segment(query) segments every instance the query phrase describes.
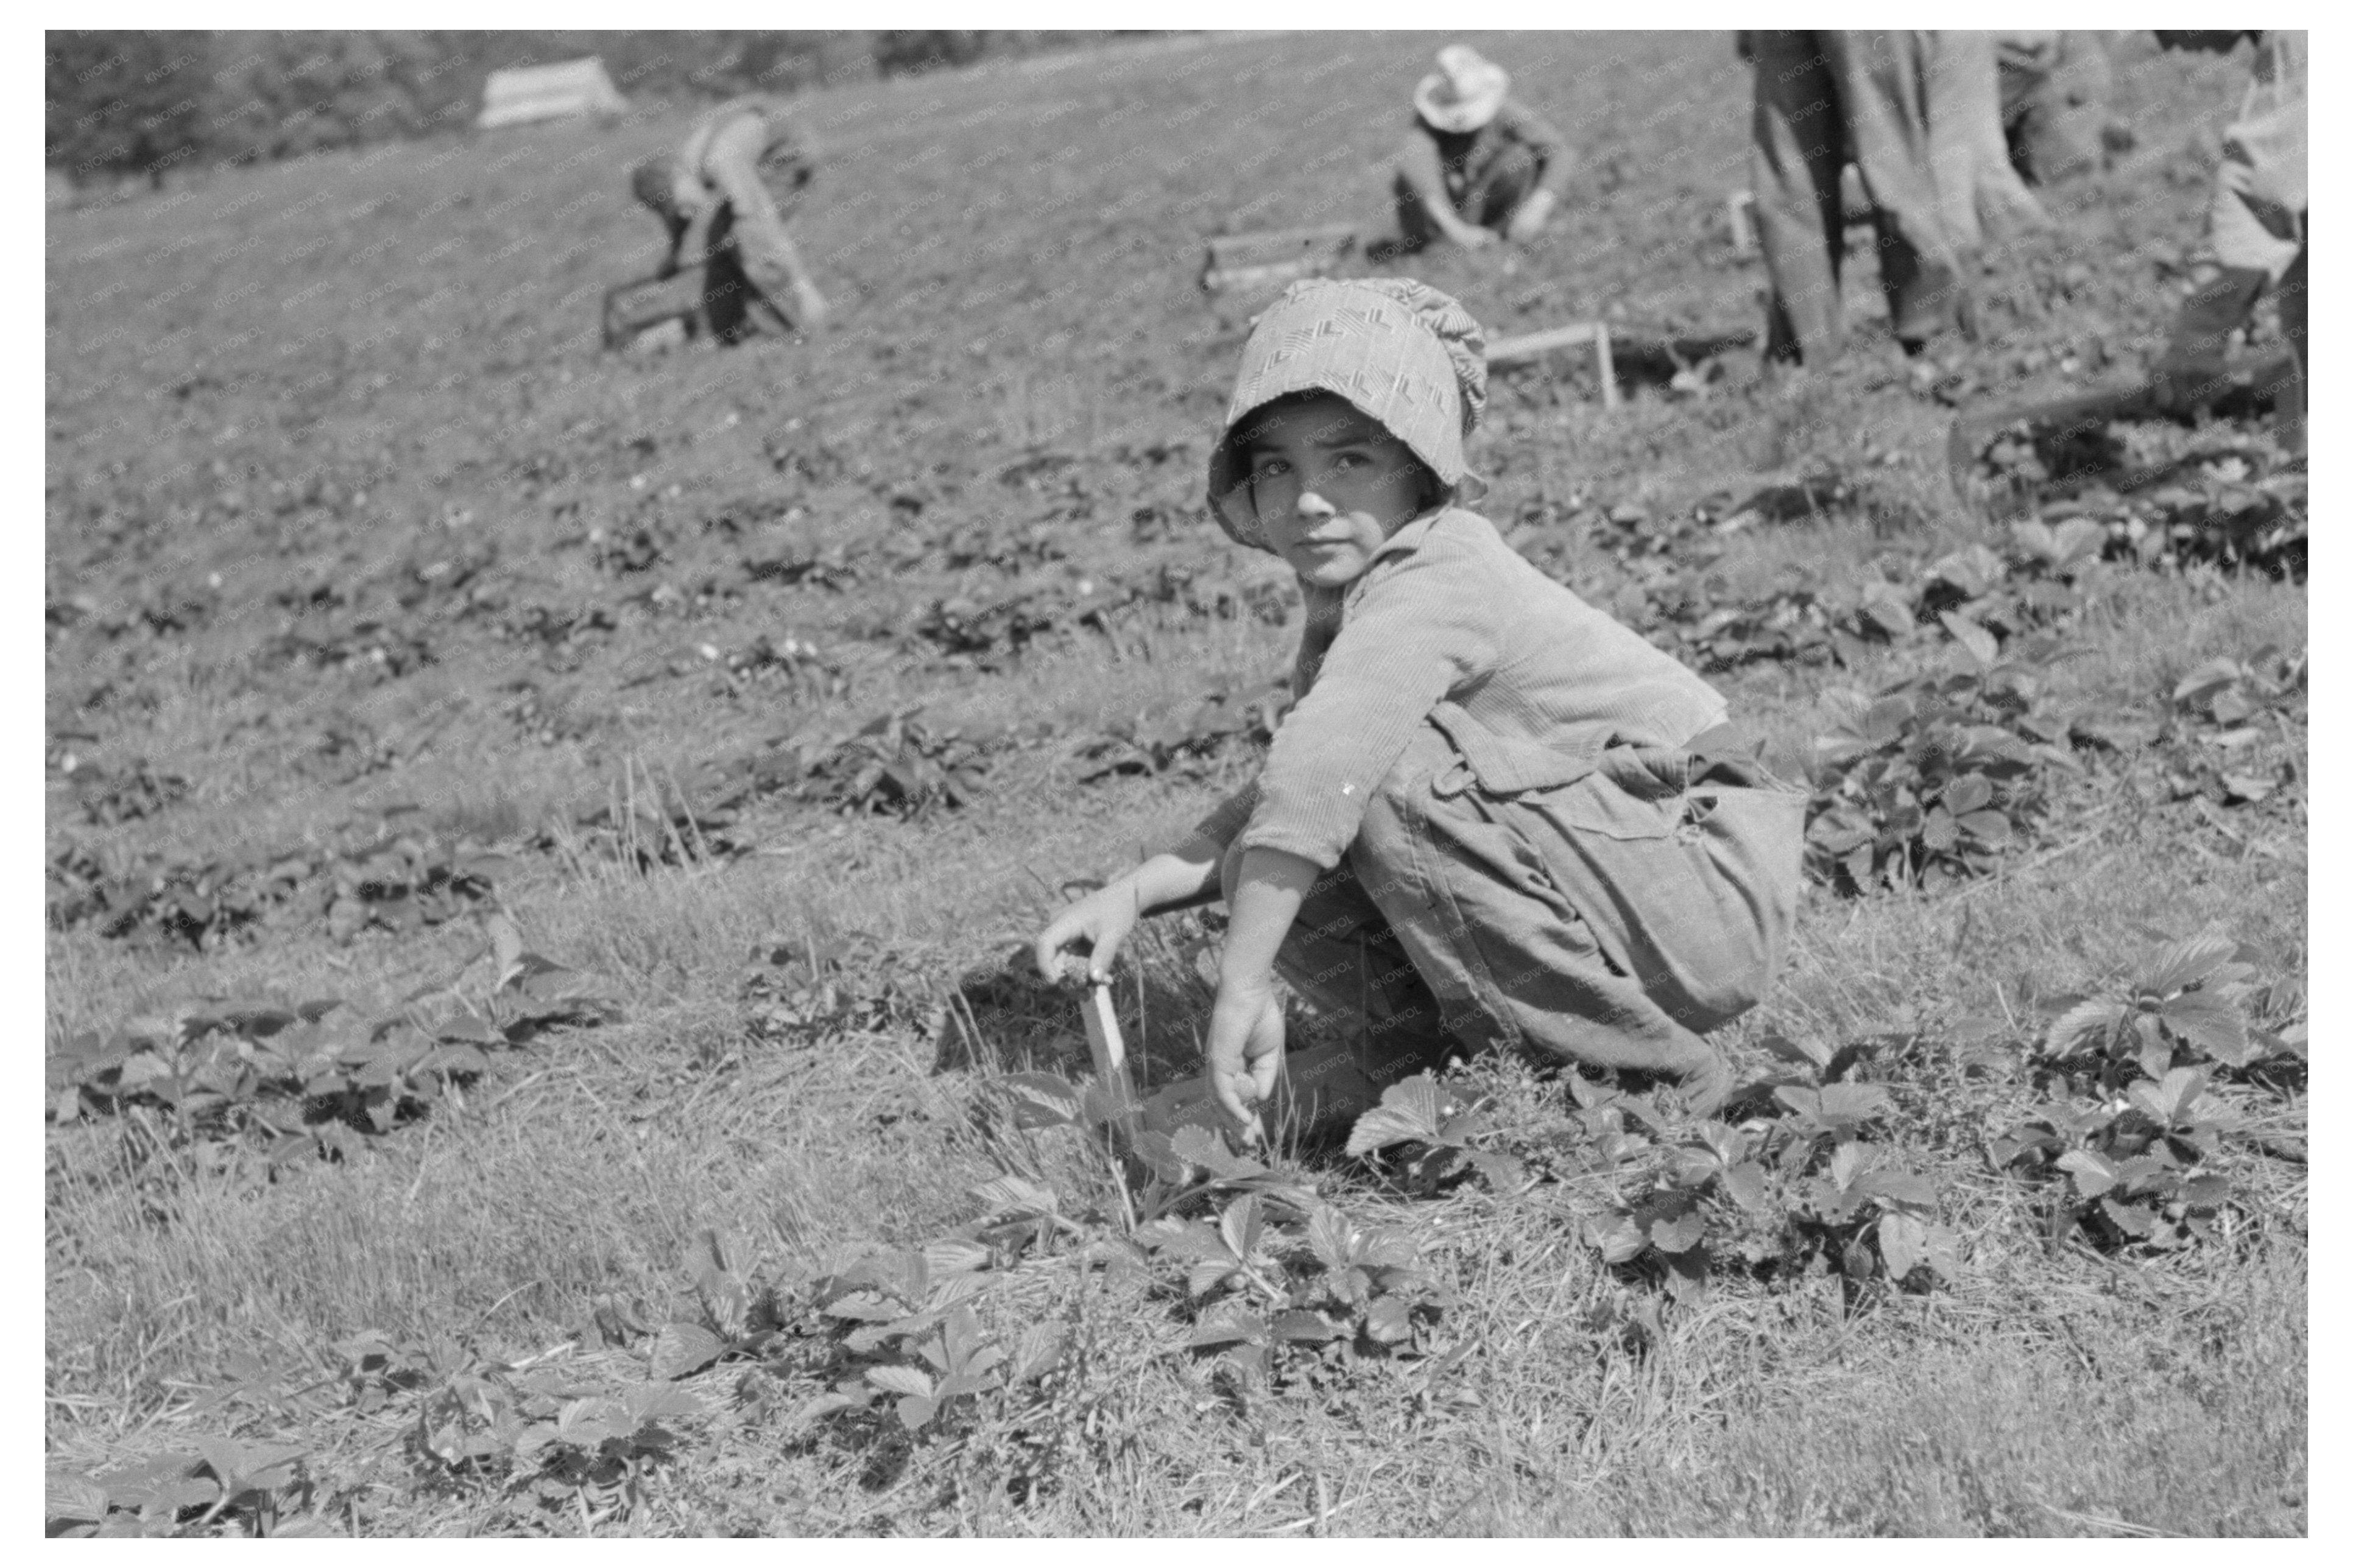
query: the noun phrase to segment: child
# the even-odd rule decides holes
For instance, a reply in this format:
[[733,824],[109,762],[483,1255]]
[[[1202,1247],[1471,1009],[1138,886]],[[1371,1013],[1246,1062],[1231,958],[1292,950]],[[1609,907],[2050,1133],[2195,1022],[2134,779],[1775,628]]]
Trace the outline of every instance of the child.
[[1401,232],[1380,247],[1377,259],[1408,255],[1441,237],[1475,250],[1502,237],[1525,244],[1540,233],[1564,194],[1577,159],[1561,134],[1542,116],[1509,96],[1509,78],[1504,70],[1462,44],[1438,51],[1439,70],[1422,79],[1414,94],[1415,121],[1398,162],[1392,187]]
[[1702,1036],[1760,999],[1778,968],[1796,898],[1804,801],[1729,751],[1723,698],[1682,666],[1534,569],[1465,503],[1485,493],[1462,455],[1486,395],[1481,330],[1453,299],[1409,279],[1294,282],[1255,326],[1208,472],[1211,510],[1237,542],[1279,554],[1298,573],[1307,614],[1288,713],[1258,777],[1185,839],[1060,912],[1036,939],[1035,958],[1050,977],[1077,951],[1102,979],[1139,917],[1224,897],[1230,913],[1207,1051],[1216,1099],[1248,1130],[1282,1069],[1284,1024],[1273,974],[1354,1026],[1356,1063],[1374,1090],[1466,1047],[1513,1045],[1554,1060],[1678,1077],[1702,1112],[1722,1101],[1729,1069]]

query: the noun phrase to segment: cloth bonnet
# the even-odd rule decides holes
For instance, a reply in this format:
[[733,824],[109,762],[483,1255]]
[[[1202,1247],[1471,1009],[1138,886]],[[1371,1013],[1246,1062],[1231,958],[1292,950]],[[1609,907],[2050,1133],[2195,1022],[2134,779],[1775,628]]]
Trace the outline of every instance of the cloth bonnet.
[[1251,548],[1271,551],[1258,524],[1248,489],[1248,416],[1268,403],[1293,393],[1325,390],[1345,399],[1406,445],[1463,502],[1484,496],[1487,485],[1468,468],[1463,447],[1485,406],[1486,376],[1482,330],[1455,299],[1412,279],[1383,278],[1348,280],[1314,279],[1295,282],[1255,321],[1209,463],[1208,492],[1211,511],[1229,536]]

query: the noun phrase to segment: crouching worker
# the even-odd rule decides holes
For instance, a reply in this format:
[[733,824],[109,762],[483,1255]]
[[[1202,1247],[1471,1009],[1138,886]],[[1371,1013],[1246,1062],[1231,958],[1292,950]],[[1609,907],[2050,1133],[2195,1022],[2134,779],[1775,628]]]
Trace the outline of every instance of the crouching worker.
[[1415,122],[1398,159],[1393,188],[1400,233],[1376,249],[1383,258],[1415,252],[1440,237],[1469,248],[1482,247],[1501,237],[1525,243],[1541,232],[1564,194],[1576,159],[1561,134],[1539,115],[1508,96],[1509,75],[1466,46],[1454,45],[1438,52],[1439,71],[1423,78],[1414,93]]
[[777,101],[754,93],[725,101],[702,117],[678,152],[647,160],[632,174],[632,193],[666,223],[671,246],[659,275],[670,278],[684,266],[701,264],[704,270],[704,312],[714,335],[732,343],[762,331],[815,331],[830,314],[786,231],[785,219],[815,171],[816,148]]
[[2306,36],[2303,31],[2193,31],[2157,33],[2163,47],[2228,54],[2242,37],[2252,39],[2251,79],[2236,119],[2224,132],[2208,220],[2213,266],[2200,268],[2198,285],[2180,309],[2152,375],[2163,400],[2183,411],[2208,401],[2225,387],[2226,353],[2232,332],[2245,324],[2266,286],[2276,291],[2282,332],[2295,357],[2296,377],[2280,395],[2282,442],[2292,451],[2303,452],[2308,376],[2308,162]]
[[1470,1048],[1514,1046],[1552,1061],[1678,1079],[1696,1110],[1713,1109],[1729,1089],[1728,1066],[1703,1036],[1756,1005],[1778,968],[1797,896],[1804,796],[1777,784],[1731,742],[1723,698],[1684,667],[1535,569],[1467,504],[1485,492],[1463,456],[1486,395],[1481,330],[1454,300],[1409,279],[1295,282],[1253,330],[1209,469],[1209,504],[1229,536],[1284,559],[1297,574],[1307,613],[1289,711],[1257,778],[1184,839],[1061,911],[1035,940],[1035,959],[1050,977],[1075,953],[1103,977],[1140,917],[1223,898],[1230,912],[1207,1053],[1216,1100],[1248,1129],[1283,1070],[1284,1025],[1277,973],[1344,1030],[1370,1092]]

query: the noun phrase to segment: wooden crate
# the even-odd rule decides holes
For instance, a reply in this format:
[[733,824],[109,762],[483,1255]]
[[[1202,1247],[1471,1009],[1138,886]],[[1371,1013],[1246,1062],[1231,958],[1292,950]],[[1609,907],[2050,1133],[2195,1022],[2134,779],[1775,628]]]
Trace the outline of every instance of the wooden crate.
[[1487,349],[1485,359],[1491,369],[1532,363],[1558,352],[1590,346],[1604,408],[1616,408],[1622,401],[1617,379],[1622,363],[1635,378],[1660,378],[1730,349],[1754,345],[1761,333],[1753,326],[1675,334],[1627,327],[1613,330],[1604,321],[1588,321],[1494,341]]
[[1210,237],[1199,285],[1207,292],[1273,287],[1297,279],[1327,275],[1356,251],[1358,235],[1356,226],[1341,224]]
[[1621,400],[1617,384],[1609,328],[1598,320],[1522,335],[1497,339],[1487,346],[1485,359],[1490,367],[1528,363],[1564,349],[1590,345],[1604,408],[1618,408]]

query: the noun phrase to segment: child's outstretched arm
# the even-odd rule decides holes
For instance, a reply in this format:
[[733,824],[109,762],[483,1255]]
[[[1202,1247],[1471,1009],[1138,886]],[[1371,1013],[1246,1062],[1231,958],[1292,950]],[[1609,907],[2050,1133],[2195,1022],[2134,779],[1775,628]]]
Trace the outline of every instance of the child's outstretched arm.
[[1271,1095],[1282,1062],[1284,1039],[1282,1010],[1273,987],[1274,960],[1310,888],[1321,873],[1315,862],[1276,847],[1258,847],[1245,850],[1235,887],[1207,1051],[1211,1083],[1221,1105],[1246,1128],[1257,1125],[1250,1105]]
[[1173,850],[1155,855],[1110,883],[1063,909],[1037,937],[1033,954],[1041,973],[1050,980],[1060,979],[1064,952],[1085,952],[1090,981],[1107,981],[1116,953],[1140,918],[1213,900],[1219,893],[1219,869],[1225,846],[1205,836],[1198,836]]

